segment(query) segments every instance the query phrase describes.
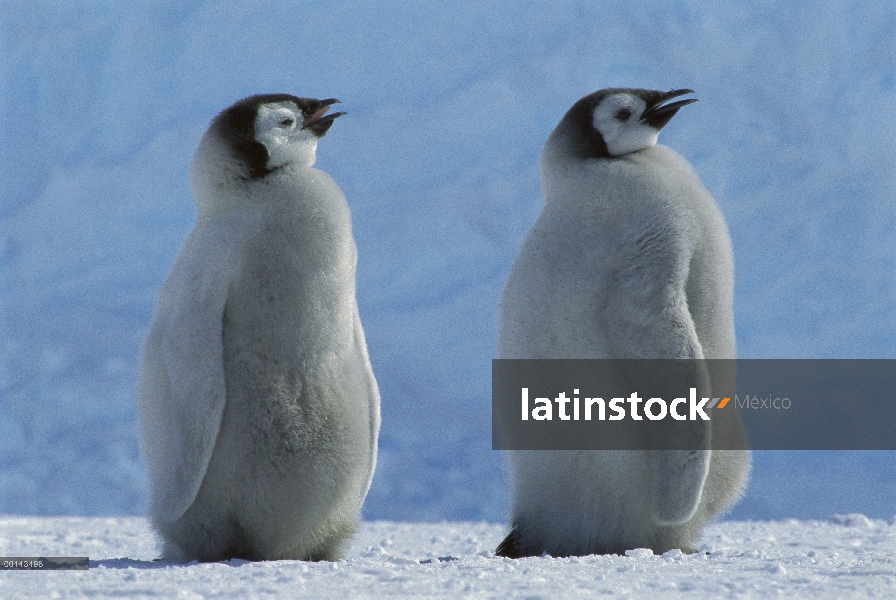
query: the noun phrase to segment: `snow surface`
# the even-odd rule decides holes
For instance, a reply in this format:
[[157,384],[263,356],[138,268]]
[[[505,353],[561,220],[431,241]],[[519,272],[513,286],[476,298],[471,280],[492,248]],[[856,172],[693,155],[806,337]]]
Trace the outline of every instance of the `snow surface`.
[[[743,357],[896,357],[896,118],[896,4],[889,0],[819,0],[810,6],[799,0],[679,0],[667,3],[555,0],[515,3],[476,0],[430,3],[402,0],[341,1],[135,0],[131,2],[0,0],[0,511],[13,514],[138,515],[146,508],[145,478],[137,444],[134,405],[139,348],[161,283],[195,218],[186,175],[190,157],[212,116],[241,97],[267,91],[340,98],[347,113],[320,144],[318,165],[338,181],[350,203],[360,253],[358,299],[384,404],[380,459],[364,518],[418,521],[506,519],[507,485],[501,454],[490,450],[490,360],[494,353],[498,296],[518,246],[541,208],[536,159],[548,134],[575,99],[602,87],[692,88],[701,101],[681,111],[659,137],[689,160],[723,208],[733,236],[737,281],[735,304],[739,354]],[[896,512],[896,457],[891,453],[768,453],[756,453],[753,480],[732,518],[823,518],[835,512],[858,512],[884,519]]]
[[363,523],[346,560],[330,564],[281,561],[255,563],[239,560],[216,563],[177,565],[156,562],[151,531],[143,518],[0,517],[0,546],[8,556],[90,556],[90,571],[41,572],[9,571],[0,575],[0,598],[102,597],[198,599],[203,598],[374,598],[397,597],[430,598],[730,598],[891,598],[896,596],[896,525],[857,514],[837,515],[827,521],[720,522],[707,528],[698,554],[685,555],[676,549],[657,557],[648,549],[630,550],[625,556],[543,557],[512,560],[492,555],[505,532],[501,526],[479,522],[407,523],[376,521]]

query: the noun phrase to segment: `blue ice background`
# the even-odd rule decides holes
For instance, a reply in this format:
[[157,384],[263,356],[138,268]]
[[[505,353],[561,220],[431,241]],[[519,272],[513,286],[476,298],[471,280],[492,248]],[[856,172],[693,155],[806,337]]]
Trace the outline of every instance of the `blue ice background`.
[[[490,450],[490,360],[493,356],[499,291],[519,244],[541,208],[536,162],[544,139],[574,100],[600,87],[693,88],[701,101],[679,113],[660,138],[691,161],[729,220],[737,262],[736,314],[740,357],[895,357],[896,339],[896,5],[891,2],[800,1],[548,2],[508,3],[474,0],[432,3],[391,0],[360,2],[67,2],[2,0],[0,16],[0,514],[140,514],[146,506],[146,488],[136,437],[134,402],[138,354],[160,284],[196,216],[187,184],[187,163],[210,118],[237,99],[261,91],[341,98],[349,115],[339,120],[320,146],[318,166],[332,174],[350,199],[360,256],[358,294],[371,355],[384,399],[381,456],[364,517],[406,520],[505,519],[507,484],[501,454]],[[753,480],[732,518],[824,517],[839,511],[886,518],[896,513],[896,455],[882,452],[762,452],[755,455]]]

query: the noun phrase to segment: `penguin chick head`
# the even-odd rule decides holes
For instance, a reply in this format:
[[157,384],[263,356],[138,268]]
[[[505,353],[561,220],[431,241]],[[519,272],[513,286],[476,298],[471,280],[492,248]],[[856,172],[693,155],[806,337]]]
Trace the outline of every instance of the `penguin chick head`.
[[608,158],[621,156],[655,145],[659,132],[683,106],[698,101],[694,98],[667,103],[671,99],[694,92],[688,89],[673,90],[668,92],[639,89],[607,88],[590,94],[582,98],[571,107],[559,124],[552,137],[560,137],[555,142],[563,143],[574,154],[583,158]]
[[326,114],[331,105],[340,101],[335,99],[319,100],[303,98],[292,98],[284,100],[262,103],[258,105],[254,121],[255,142],[262,145],[267,155],[264,168],[266,173],[288,164],[310,166],[314,163],[318,140],[325,135],[335,119],[346,113],[342,112]]
[[228,203],[229,191],[243,184],[261,180],[280,169],[290,166],[309,167],[315,163],[317,142],[344,112],[327,113],[331,105],[339,103],[338,99],[324,99],[302,98],[286,94],[265,94],[248,97],[237,102],[217,115],[202,138],[194,156],[190,170],[194,200],[202,212],[222,210]]

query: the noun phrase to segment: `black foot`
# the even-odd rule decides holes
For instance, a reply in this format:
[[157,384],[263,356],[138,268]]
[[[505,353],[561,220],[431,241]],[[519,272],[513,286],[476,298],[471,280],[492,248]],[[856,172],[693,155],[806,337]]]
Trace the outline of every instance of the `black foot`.
[[495,555],[514,559],[532,556],[540,556],[541,552],[532,551],[524,546],[522,542],[521,537],[517,529],[513,528],[503,541],[499,545],[495,551]]

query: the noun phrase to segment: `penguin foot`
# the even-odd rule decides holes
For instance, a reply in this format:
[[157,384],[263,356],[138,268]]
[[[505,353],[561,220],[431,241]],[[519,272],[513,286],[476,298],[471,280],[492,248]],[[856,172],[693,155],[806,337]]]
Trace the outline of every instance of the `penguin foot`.
[[523,545],[519,531],[513,528],[505,538],[498,546],[495,552],[495,556],[500,556],[508,558],[521,558],[531,556],[539,556],[541,552],[535,552],[527,551]]

